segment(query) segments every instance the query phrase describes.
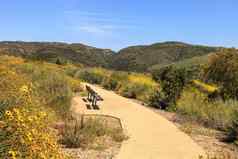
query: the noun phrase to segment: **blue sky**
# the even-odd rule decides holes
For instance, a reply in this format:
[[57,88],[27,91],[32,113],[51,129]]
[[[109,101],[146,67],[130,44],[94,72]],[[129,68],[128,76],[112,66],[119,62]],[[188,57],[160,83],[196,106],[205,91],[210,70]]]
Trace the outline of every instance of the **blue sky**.
[[181,41],[190,43],[219,46],[238,47],[238,0],[117,0],[41,0],[37,1],[29,0],[6,0],[1,2],[0,9],[0,40],[48,41],[78,42],[98,47],[118,50],[129,45],[146,44],[165,41]]

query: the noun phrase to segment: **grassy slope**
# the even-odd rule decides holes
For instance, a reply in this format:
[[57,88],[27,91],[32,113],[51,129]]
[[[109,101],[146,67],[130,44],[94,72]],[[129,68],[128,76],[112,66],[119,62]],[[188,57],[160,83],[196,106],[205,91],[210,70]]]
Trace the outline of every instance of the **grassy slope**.
[[17,56],[21,56],[31,58],[35,58],[52,62],[56,62],[58,57],[62,61],[69,61],[75,63],[80,63],[89,66],[98,66],[110,68],[118,70],[129,71],[148,71],[151,67],[158,66],[162,66],[192,58],[194,57],[206,55],[217,50],[219,48],[187,44],[179,42],[172,42],[158,43],[146,46],[133,46],[123,49],[116,54],[112,51],[108,49],[100,49],[80,44],[54,43],[44,42],[0,42],[0,54],[7,54]]
[[69,61],[75,63],[79,63],[84,64],[90,66],[101,66],[105,67],[107,66],[109,57],[111,56],[113,52],[111,50],[107,49],[100,49],[88,46],[81,44],[70,44],[64,43],[34,42],[1,42],[0,45],[0,54],[5,54],[30,58],[35,58],[43,60],[52,62],[56,62],[56,59],[59,58],[63,61]]
[[195,57],[200,56],[206,55],[217,50],[218,48],[202,46],[185,44],[186,43],[174,42],[166,42],[164,43],[157,43],[152,45],[146,46],[135,46],[126,48],[122,50],[117,54],[113,57],[111,67],[115,69],[130,71],[146,71],[151,67],[155,65],[160,66],[166,65],[174,63]]

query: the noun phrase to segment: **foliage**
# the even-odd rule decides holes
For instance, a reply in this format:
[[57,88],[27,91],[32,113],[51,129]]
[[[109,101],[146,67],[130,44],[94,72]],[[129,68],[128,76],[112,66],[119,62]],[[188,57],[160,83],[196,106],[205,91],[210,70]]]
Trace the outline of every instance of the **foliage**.
[[234,99],[238,99],[238,55],[237,50],[233,49],[228,50],[226,49],[227,50],[222,50],[222,51],[212,55],[209,59],[210,61],[205,71],[205,80],[213,82],[219,84],[221,87],[221,94],[225,100],[230,98]]
[[209,101],[207,96],[208,95],[201,92],[196,88],[192,87],[187,87],[183,92],[180,99],[177,102],[176,108],[179,113],[187,115],[189,117],[206,125],[212,127],[225,130],[232,126],[233,121],[237,118],[235,114],[236,111],[238,107],[238,102],[233,100],[224,102],[221,100]]
[[110,90],[116,90],[117,86],[118,88],[119,83],[116,79],[112,78],[105,78],[102,85],[103,85],[104,88]]
[[27,82],[26,77],[25,77],[21,75],[17,75],[16,72],[5,69],[7,70],[0,70],[0,109],[0,117],[3,115],[5,110],[8,109],[12,108],[13,106],[20,105],[24,104],[24,100],[22,100],[22,96],[20,95],[18,90],[20,90],[21,86],[22,86]]
[[99,68],[91,68],[87,69],[84,69],[80,70],[77,72],[76,73],[75,77],[88,82],[94,84],[100,84],[102,83],[104,78],[106,75],[104,70]]
[[236,110],[234,114],[236,115],[234,115],[235,117],[232,123],[232,124],[228,129],[228,133],[226,139],[225,137],[225,141],[230,142],[235,142],[236,145],[238,145],[238,110]]
[[93,119],[91,119],[87,121],[82,125],[81,126],[81,122],[74,119],[75,120],[67,121],[62,136],[61,142],[68,147],[73,148],[77,148],[79,147],[84,148],[88,148],[95,144],[96,138],[102,137],[104,136],[111,137],[114,141],[118,142],[122,142],[127,137],[123,134],[122,130],[115,129],[105,125],[104,123],[99,120]]
[[[46,112],[44,106],[39,104],[38,98],[34,95],[32,87],[33,87],[28,81],[24,81],[20,78],[14,78],[15,81],[7,81],[5,89],[5,96],[9,94],[11,96],[4,98],[4,97],[0,99],[0,103],[8,104],[2,107],[0,119],[3,123],[0,130],[0,158],[39,158],[53,158],[58,159],[66,157],[60,153],[56,138],[51,130],[47,126],[51,118],[50,118],[54,113],[49,110]],[[15,76],[12,73],[5,76],[3,76],[9,80],[8,76]],[[0,87],[1,91],[4,87]],[[20,80],[20,82],[16,81]]]
[[109,89],[107,90],[112,90],[117,91],[122,87],[124,86],[122,85],[128,81],[128,73],[119,71],[111,71],[113,72],[108,73],[110,72],[107,72],[108,76],[104,78],[104,80],[102,84],[104,88]]
[[212,93],[219,90],[218,89],[216,86],[207,84],[202,82],[198,80],[193,80],[192,82],[196,87],[200,88],[200,90],[210,93]]
[[66,113],[69,108],[71,101],[72,93],[73,87],[77,87],[72,83],[71,78],[67,77],[64,73],[64,71],[58,68],[57,65],[54,65],[43,63],[40,68],[38,63],[28,63],[21,66],[18,66],[18,73],[21,73],[30,78],[34,87],[33,87],[35,95],[39,97],[42,104],[51,106],[52,107],[58,112],[62,115]]
[[0,144],[1,142],[0,151],[1,151],[0,156],[2,158],[10,158],[14,159],[19,158],[35,158],[44,159],[48,158],[63,159],[65,156],[60,152],[58,144],[53,132],[47,126],[48,121],[46,112],[38,110],[38,108],[31,107],[31,109],[27,108],[31,105],[26,105],[28,106],[23,106],[18,109],[15,108],[10,111],[10,110],[5,111],[4,122],[6,123],[0,131]]
[[139,72],[147,71],[151,67],[155,65],[163,66],[181,61],[192,58],[197,56],[201,56],[206,55],[212,52],[215,52],[219,48],[212,47],[200,46],[187,44],[179,42],[170,42],[158,43],[146,46],[133,46],[123,49],[116,53],[111,50],[107,49],[101,49],[80,44],[55,43],[28,42],[0,42],[0,48],[4,48],[0,53],[9,55],[20,56],[25,58],[45,61],[59,64],[74,63],[72,64],[80,63],[90,67],[104,67],[112,69],[127,71],[141,71]]
[[[66,156],[60,152],[60,148],[57,142],[57,139],[54,132],[49,125],[58,118],[62,118],[63,113],[68,112],[72,94],[71,92],[76,86],[80,86],[80,81],[73,80],[72,77],[66,76],[65,69],[66,66],[62,67],[52,64],[37,62],[25,61],[19,58],[4,56],[0,56],[0,92],[5,92],[0,94],[0,158],[50,158],[54,159],[66,158]],[[55,113],[60,111],[60,114]]]
[[177,69],[176,67],[168,66],[169,67],[165,67],[159,70],[154,70],[154,72],[152,74],[154,79],[156,80],[160,83],[161,91],[162,95],[163,93],[163,102],[167,104],[168,105],[173,105],[177,102],[176,101],[180,96],[182,90],[187,81],[186,80],[186,71],[183,69]]
[[157,90],[158,86],[158,84],[149,76],[148,76],[141,74],[129,74],[128,77],[128,82],[123,83],[122,86],[119,91],[123,96],[131,98],[135,98],[141,100],[145,102],[149,102],[150,96]]
[[150,96],[157,90],[158,84],[148,75],[139,74],[135,73],[129,73],[117,71],[110,71],[105,69],[97,68],[92,68],[90,69],[86,69],[78,71],[75,76],[76,77],[90,83],[102,85],[104,88],[115,91],[122,95],[126,97],[138,99],[143,101],[149,103]]
[[108,49],[101,49],[81,44],[71,44],[55,42],[0,42],[0,48],[5,48],[0,50],[0,54],[4,54],[13,56],[24,57],[24,58],[45,61],[53,63],[64,64],[68,63],[68,62],[76,64],[80,63],[85,65],[88,66],[100,66],[107,67],[109,62],[108,62],[110,58],[114,52]]
[[170,64],[174,63],[188,59],[190,59],[194,57],[206,55],[217,50],[217,48],[201,46],[187,44],[179,42],[166,42],[162,43],[158,43],[150,45],[144,46],[132,46],[121,50],[116,54],[112,57],[111,68],[118,70],[129,71],[134,71],[143,72],[148,71],[148,69],[154,65],[164,66]]

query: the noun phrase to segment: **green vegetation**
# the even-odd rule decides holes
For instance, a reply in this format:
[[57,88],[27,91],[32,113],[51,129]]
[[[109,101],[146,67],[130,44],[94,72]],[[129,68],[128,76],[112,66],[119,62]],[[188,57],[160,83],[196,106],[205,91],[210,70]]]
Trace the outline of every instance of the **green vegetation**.
[[[15,158],[30,156],[34,158],[68,158],[60,150],[55,133],[49,128],[49,124],[53,123],[58,119],[67,117],[70,104],[73,94],[78,92],[83,93],[80,80],[99,85],[106,89],[114,91],[123,96],[140,100],[151,106],[177,112],[192,121],[195,121],[203,125],[224,131],[227,135],[224,141],[238,143],[238,55],[237,49],[225,49],[210,47],[198,46],[175,42],[170,42],[155,44],[148,46],[137,46],[124,49],[115,55],[109,50],[98,49],[80,44],[46,43],[2,42],[0,45],[0,54],[7,54],[25,57],[25,59],[21,58],[0,55],[0,92],[5,92],[0,94],[0,159],[5,156]],[[66,128],[63,133],[62,143],[69,147],[81,147],[86,148],[91,147],[96,139],[105,136],[109,136],[115,141],[120,141],[124,139],[123,133],[112,130],[105,127],[100,123],[93,121],[89,122],[84,128],[80,124],[74,121],[70,123],[66,123]],[[140,71],[145,73],[123,72],[125,71]],[[105,68],[112,68],[116,70],[110,70]],[[81,63],[87,66],[85,68]]]
[[196,88],[195,88],[191,86],[183,90],[181,97],[177,102],[176,108],[179,113],[185,114],[197,121],[201,122],[205,125],[211,127],[213,127],[225,130],[229,127],[232,126],[232,123],[236,117],[235,113],[235,109],[236,111],[238,107],[238,102],[236,101],[229,101],[223,102],[222,100],[210,101],[209,100],[207,96],[207,94],[203,93]]
[[89,66],[100,66],[107,67],[109,62],[108,62],[113,53],[114,52],[108,49],[99,49],[97,48],[75,43],[75,44],[60,43],[46,42],[0,42],[0,54],[3,54],[23,57],[25,58],[45,61],[62,65],[67,63],[82,64]]
[[169,67],[164,67],[158,70],[154,70],[154,71],[152,74],[154,79],[160,83],[161,88],[161,92],[159,92],[163,95],[161,95],[162,99],[166,105],[174,105],[176,101],[180,96],[181,92],[187,81],[187,78],[185,69],[182,69],[171,66],[167,66]]
[[150,97],[155,93],[158,88],[158,85],[150,76],[141,74],[112,71],[107,70],[99,68],[89,68],[91,69],[86,69],[78,71],[75,76],[76,77],[90,83],[102,85],[104,88],[115,91],[123,96],[130,98],[133,98],[141,100],[147,103],[149,103]]
[[68,121],[63,131],[62,136],[61,142],[65,145],[70,148],[76,148],[80,147],[85,149],[86,148],[90,148],[97,149],[98,147],[103,148],[101,147],[106,147],[105,143],[103,141],[96,143],[94,142],[101,141],[98,139],[104,139],[102,138],[108,137],[112,138],[113,141],[117,142],[121,142],[126,139],[126,137],[121,129],[112,128],[103,124],[103,122],[97,119],[91,119],[87,121],[82,126],[80,121],[74,120]]
[[224,100],[232,98],[233,99],[238,99],[238,51],[234,49],[229,49],[231,50],[224,50],[213,55],[210,58],[208,66],[205,71],[205,80],[209,81],[210,82],[216,83],[221,86],[221,94]]
[[55,133],[49,126],[59,118],[64,118],[69,109],[71,98],[75,85],[71,85],[70,77],[64,74],[65,70],[63,67],[61,68],[54,64],[24,61],[24,59],[5,56],[0,56],[0,93],[1,91],[0,100],[0,122],[1,120],[0,128],[0,158],[58,158],[56,159],[67,158],[60,150]]
[[206,55],[210,53],[215,52],[219,48],[201,46],[193,45],[177,42],[166,42],[164,43],[158,43],[146,46],[134,46],[123,49],[117,54],[112,58],[111,67],[114,69],[128,71],[138,71],[140,72],[147,71],[152,67],[156,65],[157,67],[161,67],[166,65],[171,64],[188,59],[190,59],[194,57]]
[[192,45],[179,42],[170,42],[158,43],[146,46],[134,46],[123,49],[117,53],[114,52],[108,49],[100,49],[80,44],[55,43],[45,42],[0,42],[0,54],[4,54],[24,57],[24,58],[47,61],[55,64],[64,65],[70,63],[79,64],[83,64],[90,67],[105,67],[111,69],[126,71],[137,71],[141,72],[150,70],[152,68],[161,67],[169,64],[173,64],[178,62],[183,61],[189,65],[194,61],[203,61],[205,55],[214,52],[220,48]]

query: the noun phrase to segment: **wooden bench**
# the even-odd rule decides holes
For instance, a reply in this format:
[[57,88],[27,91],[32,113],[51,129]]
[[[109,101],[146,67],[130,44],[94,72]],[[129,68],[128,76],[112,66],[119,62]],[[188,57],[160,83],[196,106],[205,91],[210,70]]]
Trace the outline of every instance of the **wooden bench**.
[[103,99],[98,93],[93,90],[90,86],[86,85],[86,89],[88,92],[88,97],[87,95],[88,102],[89,100],[92,104],[92,106],[96,106],[97,105],[97,101],[102,101]]

